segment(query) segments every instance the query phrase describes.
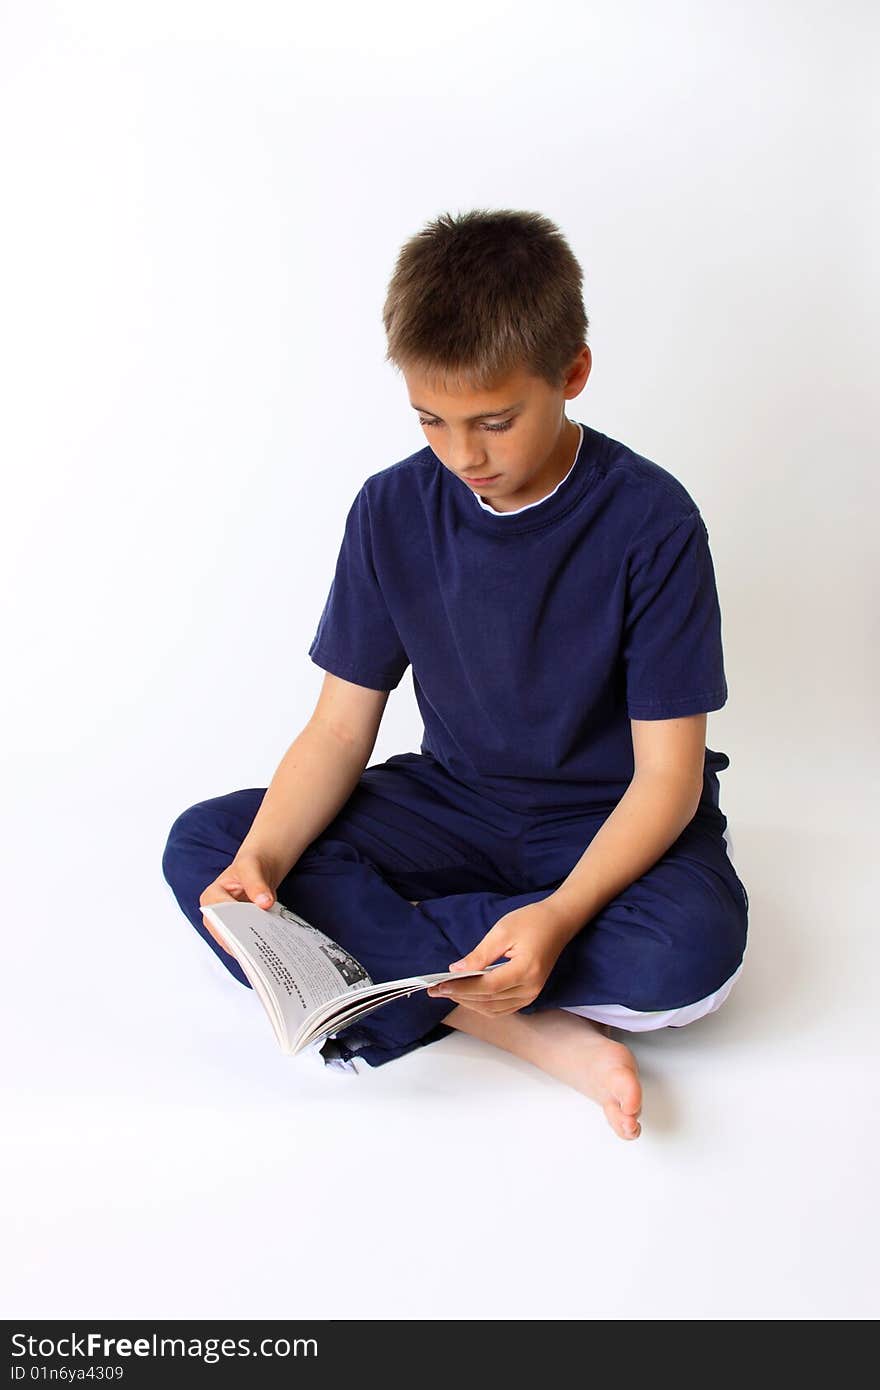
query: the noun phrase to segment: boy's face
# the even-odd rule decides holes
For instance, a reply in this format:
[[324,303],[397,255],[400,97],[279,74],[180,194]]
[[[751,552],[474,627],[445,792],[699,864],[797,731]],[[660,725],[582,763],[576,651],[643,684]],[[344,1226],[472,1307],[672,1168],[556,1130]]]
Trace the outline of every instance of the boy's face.
[[577,425],[565,417],[565,401],[580,394],[591,369],[591,351],[585,344],[569,370],[564,386],[557,389],[520,368],[490,390],[474,391],[466,389],[451,392],[428,384],[428,378],[414,367],[403,372],[411,405],[416,409],[426,437],[436,457],[497,512],[512,511],[544,498],[557,486],[572,465],[579,436]]

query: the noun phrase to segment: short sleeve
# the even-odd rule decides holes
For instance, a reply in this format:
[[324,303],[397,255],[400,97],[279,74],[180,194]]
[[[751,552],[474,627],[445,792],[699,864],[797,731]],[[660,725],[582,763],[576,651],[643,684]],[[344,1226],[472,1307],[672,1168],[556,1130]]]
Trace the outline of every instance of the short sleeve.
[[629,555],[623,659],[628,717],[635,719],[658,719],[680,717],[722,708],[728,695],[723,663],[720,609],[706,526],[698,510],[672,526],[637,543]]
[[321,668],[344,679],[371,689],[389,691],[397,686],[409,664],[409,660],[387,606],[375,568],[368,497],[363,486],[348,512],[333,581],[308,655]]

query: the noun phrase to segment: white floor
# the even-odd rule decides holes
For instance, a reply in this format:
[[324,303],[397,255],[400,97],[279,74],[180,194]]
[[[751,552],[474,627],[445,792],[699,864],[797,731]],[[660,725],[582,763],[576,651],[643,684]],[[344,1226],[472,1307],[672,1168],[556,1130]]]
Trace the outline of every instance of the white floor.
[[[880,1314],[877,797],[877,418],[871,348],[878,321],[876,199],[866,177],[876,84],[867,5],[566,4],[535,15],[535,5],[381,5],[7,3],[0,6],[0,93],[2,220],[3,698],[0,828],[4,865],[0,1055],[0,1315],[9,1318],[872,1319]],[[324,673],[306,657],[329,588],[345,515],[364,480],[427,442],[383,353],[379,310],[397,249],[431,217],[475,206],[541,210],[558,226],[582,268],[594,370],[566,411],[670,471],[700,508],[711,540],[731,701],[709,717],[708,746],[731,755],[720,787],[752,913],[747,967],[722,1010],[681,1029],[632,1036],[646,1086],[641,1139],[617,1140],[597,1106],[513,1058],[459,1035],[361,1075],[282,1057],[257,999],[228,975],[181,915],[159,872],[171,819],[197,799],[267,782],[316,707]],[[389,701],[372,759],[419,747],[424,730],[409,671]]]
[[751,938],[744,972],[722,1010],[685,1028],[633,1037],[645,1084],[643,1136],[630,1144],[615,1138],[598,1107],[524,1063],[462,1035],[451,1037],[379,1069],[352,1075],[281,1056],[256,997],[229,978],[159,888],[148,882],[134,897],[74,894],[63,900],[50,958],[34,915],[29,932],[10,932],[3,1161],[5,1317],[162,1317],[852,1319],[878,1315],[876,1151],[877,1147],[876,906],[868,893],[869,840],[737,825],[735,860],[751,896]]

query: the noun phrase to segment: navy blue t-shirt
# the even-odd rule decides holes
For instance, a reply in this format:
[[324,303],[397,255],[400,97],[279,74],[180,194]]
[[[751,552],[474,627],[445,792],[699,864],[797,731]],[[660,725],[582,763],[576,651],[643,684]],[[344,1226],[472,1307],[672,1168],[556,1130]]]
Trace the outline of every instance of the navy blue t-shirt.
[[[570,471],[549,496],[514,512],[494,512],[427,447],[367,478],[348,512],[334,578],[308,655],[320,668],[376,691],[395,689],[411,664],[414,692],[425,725],[420,751],[435,758],[450,774],[504,807],[529,814],[610,813],[625,792],[635,771],[629,719],[661,719],[717,710],[727,702],[719,605],[706,525],[687,490],[670,472],[595,429],[582,425],[580,448]],[[700,815],[719,821],[717,771],[730,765],[726,754],[707,749]]]

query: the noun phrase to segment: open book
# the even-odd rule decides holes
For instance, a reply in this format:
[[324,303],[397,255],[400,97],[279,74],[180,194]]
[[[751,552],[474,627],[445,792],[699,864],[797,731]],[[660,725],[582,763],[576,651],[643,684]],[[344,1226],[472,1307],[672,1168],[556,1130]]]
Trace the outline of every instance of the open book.
[[201,912],[219,932],[230,953],[234,955],[265,1008],[282,1051],[291,1055],[334,1034],[390,1001],[441,982],[485,974],[506,962],[500,961],[481,970],[446,972],[421,975],[375,984],[362,965],[340,945],[277,901],[266,910],[248,901],[223,902],[201,907]]

